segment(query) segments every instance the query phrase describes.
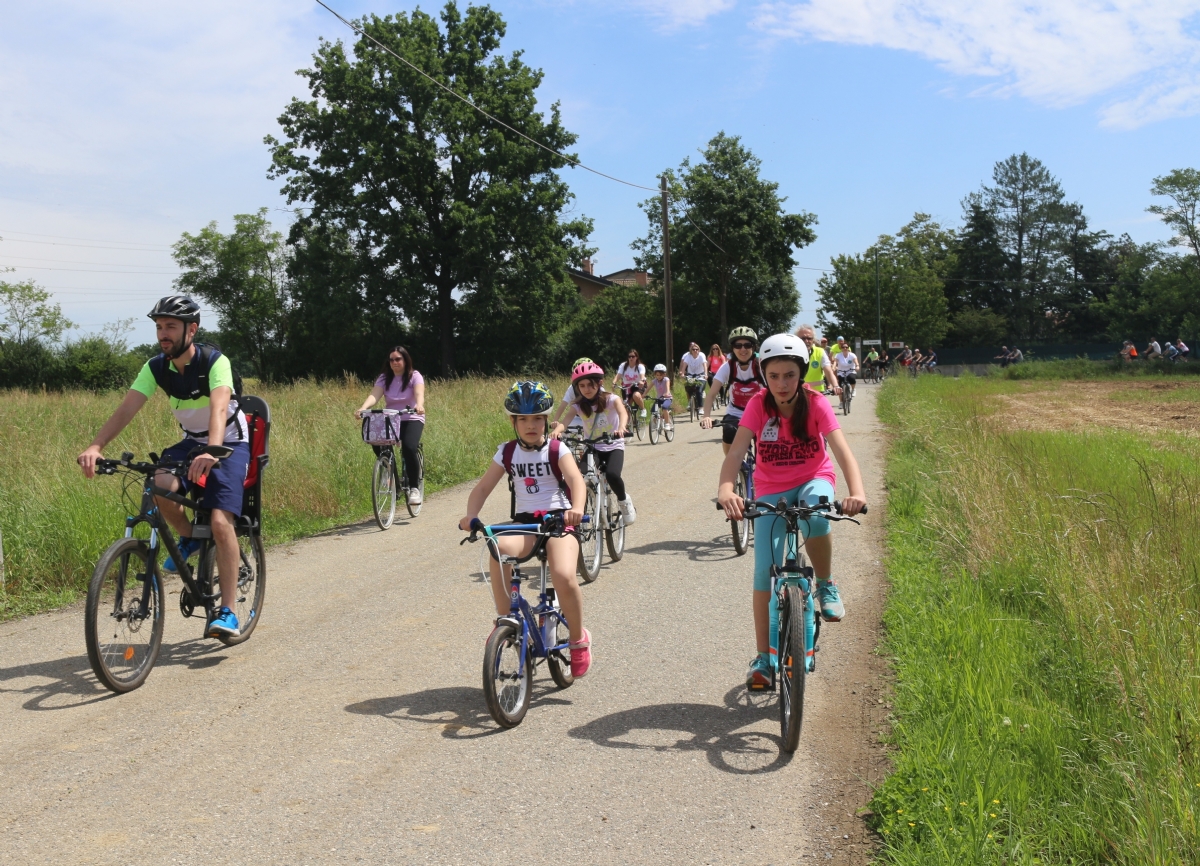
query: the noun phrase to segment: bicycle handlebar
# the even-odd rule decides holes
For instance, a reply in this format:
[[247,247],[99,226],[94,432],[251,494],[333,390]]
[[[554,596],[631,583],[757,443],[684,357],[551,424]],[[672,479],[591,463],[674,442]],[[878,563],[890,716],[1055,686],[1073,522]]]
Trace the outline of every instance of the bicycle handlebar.
[[[782,516],[790,514],[803,519],[819,514],[830,520],[848,520],[858,523],[853,516],[843,515],[843,506],[840,501],[822,502],[815,506],[801,505],[789,506],[782,498],[773,503],[767,500],[746,500],[744,504],[743,517],[751,520],[767,515]],[[859,513],[864,515],[868,513],[868,508],[865,504]],[[725,511],[719,502],[715,504],[717,511]]]
[[599,437],[588,439],[575,435],[564,433],[560,440],[569,444],[593,445],[598,444],[607,444],[616,441],[611,434],[605,433]]
[[95,465],[97,474],[113,475],[120,470],[126,470],[146,474],[163,471],[178,475],[187,470],[195,457],[205,453],[219,459],[211,468],[217,468],[222,460],[232,455],[233,449],[220,445],[208,445],[193,450],[184,461],[163,460],[154,452],[150,452],[151,462],[134,462],[133,452],[123,452],[120,459],[116,460],[100,458]]
[[[460,541],[460,546],[468,542],[473,543],[478,541],[480,532],[488,533],[492,531],[541,535],[552,537],[562,536],[565,530],[562,516],[558,514],[545,514],[541,524],[520,524],[512,523],[485,525],[477,518],[472,521],[469,536]],[[585,514],[582,518],[582,523],[590,523],[590,516]]]

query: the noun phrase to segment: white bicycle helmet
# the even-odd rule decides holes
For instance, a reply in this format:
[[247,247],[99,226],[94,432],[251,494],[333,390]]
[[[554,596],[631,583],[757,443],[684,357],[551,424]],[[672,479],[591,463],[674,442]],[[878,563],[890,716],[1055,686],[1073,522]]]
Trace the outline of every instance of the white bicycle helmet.
[[660,363],[653,368],[653,372],[661,372],[666,373],[667,369],[665,365]]
[[803,340],[795,335],[783,333],[772,336],[763,341],[759,349],[759,362],[764,368],[771,360],[790,357],[796,359],[802,367],[807,365],[810,357],[809,352]]

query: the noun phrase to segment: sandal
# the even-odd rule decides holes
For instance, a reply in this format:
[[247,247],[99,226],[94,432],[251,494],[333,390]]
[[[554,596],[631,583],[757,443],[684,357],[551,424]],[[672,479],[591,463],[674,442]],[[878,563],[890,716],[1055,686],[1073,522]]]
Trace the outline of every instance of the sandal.
[[590,632],[584,627],[582,640],[569,643],[572,677],[577,678],[583,677],[590,669],[592,660]]

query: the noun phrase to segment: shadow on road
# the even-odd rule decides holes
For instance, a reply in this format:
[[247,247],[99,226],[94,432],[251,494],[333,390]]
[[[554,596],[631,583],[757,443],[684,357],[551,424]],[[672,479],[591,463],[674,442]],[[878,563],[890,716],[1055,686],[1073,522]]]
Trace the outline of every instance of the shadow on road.
[[[30,695],[29,699],[22,705],[24,709],[37,711],[71,709],[118,696],[99,684],[92,672],[87,654],[0,669],[0,693]],[[227,657],[224,653],[229,649],[215,640],[195,639],[174,644],[163,644],[155,666],[182,665],[195,669],[215,666]],[[25,679],[37,680],[29,684],[15,685],[8,684]]]
[[671,703],[641,707],[614,713],[567,731],[570,737],[589,740],[604,747],[658,752],[703,751],[712,767],[734,774],[757,774],[775,771],[786,765],[792,757],[781,750],[782,739],[776,734],[757,730],[741,730],[766,720],[777,721],[778,711],[774,696],[750,695],[743,685],[726,693],[724,705]]
[[[493,735],[502,731],[488,713],[482,688],[457,687],[431,689],[400,696],[370,699],[345,706],[347,712],[365,715],[377,715],[397,721],[414,721],[441,726],[443,737],[450,739],[467,739]],[[553,697],[559,690],[535,681],[531,698],[530,712],[535,712],[539,706],[566,705],[568,701]]]
[[687,540],[670,540],[651,543],[626,549],[626,553],[645,555],[666,555],[685,552],[690,560],[698,562],[717,562],[739,558],[732,546],[732,540],[727,533],[709,541]]

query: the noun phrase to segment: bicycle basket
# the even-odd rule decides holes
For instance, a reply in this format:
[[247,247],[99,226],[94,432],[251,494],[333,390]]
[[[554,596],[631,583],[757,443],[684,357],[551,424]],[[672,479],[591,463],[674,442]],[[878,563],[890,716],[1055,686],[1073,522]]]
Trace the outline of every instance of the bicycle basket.
[[362,433],[363,441],[371,445],[395,445],[400,443],[400,427],[399,416],[374,413],[363,416]]

